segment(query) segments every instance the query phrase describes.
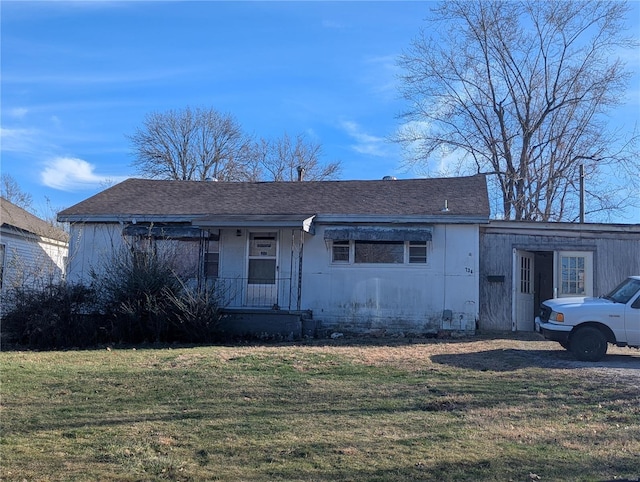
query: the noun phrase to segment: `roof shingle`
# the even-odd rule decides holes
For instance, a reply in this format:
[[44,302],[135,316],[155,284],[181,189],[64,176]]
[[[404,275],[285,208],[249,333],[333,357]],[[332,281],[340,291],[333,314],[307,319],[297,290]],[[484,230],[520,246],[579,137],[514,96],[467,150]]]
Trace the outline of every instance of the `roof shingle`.
[[62,230],[54,226],[46,221],[39,218],[9,201],[3,197],[0,197],[0,202],[1,220],[2,226],[8,226],[43,237],[59,241],[68,242],[68,235]]
[[76,219],[82,216],[124,216],[227,215],[283,215],[300,213],[334,215],[440,215],[447,199],[450,215],[490,217],[486,182],[484,174],[466,177],[397,180],[274,182],[219,182],[129,179],[60,212],[59,219],[63,220]]

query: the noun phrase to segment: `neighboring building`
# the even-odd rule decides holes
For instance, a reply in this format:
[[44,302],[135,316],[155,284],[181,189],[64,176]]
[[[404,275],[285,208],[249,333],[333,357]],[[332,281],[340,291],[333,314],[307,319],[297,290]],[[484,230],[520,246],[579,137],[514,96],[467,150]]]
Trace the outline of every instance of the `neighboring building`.
[[2,292],[20,286],[39,287],[62,280],[65,273],[65,262],[68,251],[68,235],[62,230],[39,218],[10,202],[4,198],[0,198],[1,223],[0,234],[0,284]]
[[480,229],[480,318],[479,327],[484,330],[532,331],[541,301],[556,297],[581,296],[599,296],[608,292],[629,275],[640,275],[640,225],[521,222],[515,221],[492,221]]
[[321,335],[335,331],[361,333],[433,333],[443,330],[475,330],[479,314],[479,227],[489,222],[489,208],[485,176],[479,175],[459,178],[362,181],[265,182],[255,183],[129,179],[59,213],[58,220],[71,223],[71,253],[68,276],[71,281],[88,281],[90,271],[100,271],[113,257],[144,244],[171,256],[183,277],[193,284],[215,283],[224,297],[229,330],[301,335],[320,330]]

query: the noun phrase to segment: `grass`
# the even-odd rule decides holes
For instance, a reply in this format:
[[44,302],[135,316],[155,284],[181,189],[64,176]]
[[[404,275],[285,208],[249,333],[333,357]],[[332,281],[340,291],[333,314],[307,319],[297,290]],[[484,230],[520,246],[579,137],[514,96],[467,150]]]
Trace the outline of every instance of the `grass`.
[[545,349],[531,352],[526,341],[497,339],[393,344],[296,345],[1,353],[2,388],[0,480],[202,481],[324,481],[497,480],[501,481],[560,480],[602,481],[617,478],[638,478],[640,463],[640,396],[637,386],[583,369],[543,367],[540,359],[566,356],[551,343],[536,342]]

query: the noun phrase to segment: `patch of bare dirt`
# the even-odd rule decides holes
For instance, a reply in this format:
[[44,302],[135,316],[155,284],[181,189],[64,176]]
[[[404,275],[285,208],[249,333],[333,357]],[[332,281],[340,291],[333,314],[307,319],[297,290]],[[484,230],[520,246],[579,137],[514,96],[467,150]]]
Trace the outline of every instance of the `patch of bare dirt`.
[[480,334],[471,337],[443,339],[405,338],[343,338],[326,342],[327,347],[345,347],[345,351],[368,364],[390,364],[416,370],[428,369],[429,364],[445,364],[484,371],[509,371],[532,367],[566,370],[590,377],[605,377],[616,382],[627,383],[640,388],[640,350],[618,347],[610,345],[607,354],[604,359],[598,362],[582,362],[575,359],[572,354],[561,347],[558,343],[545,340],[537,333],[507,334]]

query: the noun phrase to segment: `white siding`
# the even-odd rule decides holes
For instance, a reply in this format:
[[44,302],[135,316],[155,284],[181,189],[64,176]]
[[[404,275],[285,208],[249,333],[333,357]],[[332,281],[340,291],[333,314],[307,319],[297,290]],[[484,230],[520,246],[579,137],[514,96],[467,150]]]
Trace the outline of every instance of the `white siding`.
[[37,287],[60,281],[65,275],[65,261],[68,251],[66,243],[59,241],[38,237],[34,235],[24,235],[8,230],[3,230],[0,241],[5,247],[3,270],[2,290],[5,291],[14,287],[23,286]]
[[[331,243],[323,238],[325,226],[318,226],[314,235],[306,233],[304,237],[301,296],[298,301],[299,256],[301,247],[301,229],[266,229],[262,231],[278,232],[277,277],[279,281],[278,304],[281,309],[310,310],[320,329],[372,334],[377,331],[413,333],[432,333],[441,330],[474,330],[478,314],[478,262],[479,229],[477,225],[441,225],[433,225],[432,240],[427,243],[427,264],[335,264],[331,262]],[[107,224],[72,225],[69,271],[68,278],[74,281],[88,281],[90,269],[99,270],[123,244],[120,224]],[[249,234],[260,229],[220,229],[220,249],[219,278],[229,286],[230,307],[246,306],[244,295],[247,276],[247,241]],[[444,318],[444,312],[452,316]]]
[[87,224],[78,223],[71,225],[71,230],[69,250],[69,257],[67,279],[71,282],[89,283],[92,269],[100,273],[112,259],[114,255],[125,245],[122,235],[122,228],[119,223]]
[[[478,227],[474,225],[435,225],[433,231],[433,239],[428,244],[428,259],[426,264],[409,264],[387,265],[331,264],[330,242],[325,242],[322,227],[318,229],[315,236],[309,236],[305,242],[302,293],[302,308],[312,310],[314,319],[320,321],[321,325],[329,329],[359,332],[372,332],[385,330],[389,332],[432,332],[444,329],[474,330],[478,308]],[[443,320],[443,310],[451,310],[452,317],[450,321]]]

